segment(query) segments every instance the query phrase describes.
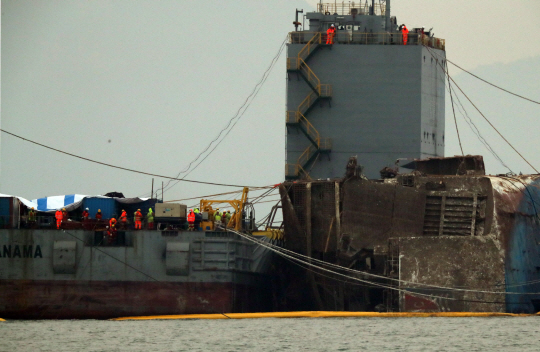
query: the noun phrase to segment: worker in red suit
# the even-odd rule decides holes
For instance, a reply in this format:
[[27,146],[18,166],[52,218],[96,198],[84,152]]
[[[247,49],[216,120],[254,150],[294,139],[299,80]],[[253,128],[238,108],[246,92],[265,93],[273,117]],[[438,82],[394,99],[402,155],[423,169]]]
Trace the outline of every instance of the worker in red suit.
[[112,244],[116,241],[117,237],[117,232],[116,227],[107,226],[107,238],[108,244]]
[[58,209],[55,214],[56,221],[57,225],[57,229],[60,229],[63,218],[63,214],[61,210],[59,209]]
[[335,33],[336,30],[334,24],[332,24],[327,30],[327,39],[326,44],[333,44],[333,40]]
[[88,220],[89,216],[89,208],[87,208],[82,212],[82,216],[83,222],[86,222]]
[[100,209],[99,208],[95,216],[95,218],[96,220],[101,221],[102,219],[102,214]]
[[195,214],[191,208],[190,210],[187,218],[189,227],[188,229],[189,231],[193,231],[194,229],[195,218]]
[[69,219],[69,215],[68,210],[67,212],[65,208],[63,208],[62,211],[63,219],[62,219],[64,222],[68,220]]
[[401,29],[403,38],[403,45],[407,45],[408,37],[409,30],[407,28],[405,24],[403,24]]
[[139,209],[135,212],[134,216],[135,222],[135,229],[139,229],[139,231],[142,227],[142,214],[140,209]]
[[121,228],[123,229],[127,229],[127,212],[124,210],[123,209],[119,219],[120,220]]

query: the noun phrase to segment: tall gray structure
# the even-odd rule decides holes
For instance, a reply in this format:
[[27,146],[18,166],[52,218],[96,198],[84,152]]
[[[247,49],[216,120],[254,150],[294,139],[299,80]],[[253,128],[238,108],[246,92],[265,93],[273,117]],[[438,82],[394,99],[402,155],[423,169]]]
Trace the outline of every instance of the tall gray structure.
[[[319,4],[316,12],[306,13],[304,30],[291,32],[287,52],[287,101],[286,179],[325,179],[343,176],[348,159],[356,155],[368,178],[379,178],[379,171],[386,166],[393,167],[397,158],[444,157],[445,43],[421,28],[411,28],[407,36],[400,31],[396,17],[390,16],[390,1],[373,0],[364,4]],[[334,23],[336,30],[332,44],[328,41],[327,30]]]

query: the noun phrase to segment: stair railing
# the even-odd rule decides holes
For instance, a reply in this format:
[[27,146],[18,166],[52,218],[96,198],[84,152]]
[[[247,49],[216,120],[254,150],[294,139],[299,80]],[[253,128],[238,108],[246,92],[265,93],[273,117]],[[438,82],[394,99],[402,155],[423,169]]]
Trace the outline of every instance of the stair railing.
[[316,49],[317,45],[321,44],[321,33],[317,32],[300,51],[298,54],[298,58],[299,58],[298,62],[305,60],[312,52]]
[[320,146],[320,141],[321,141],[319,133],[304,115],[298,112],[298,118],[297,120],[302,126],[306,132],[314,142],[314,143],[317,148],[317,150]]
[[316,89],[319,94],[320,94],[320,81],[319,79],[311,69],[305,62],[303,59],[299,58],[298,60],[299,64],[299,69],[302,73],[311,86]]

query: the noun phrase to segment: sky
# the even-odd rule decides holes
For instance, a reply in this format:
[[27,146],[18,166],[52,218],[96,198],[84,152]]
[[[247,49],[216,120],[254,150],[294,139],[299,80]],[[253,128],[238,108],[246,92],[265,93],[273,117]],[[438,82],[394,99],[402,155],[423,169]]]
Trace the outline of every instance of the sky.
[[[143,1],[139,0],[7,1],[1,2],[1,128],[33,141],[86,158],[121,167],[174,177],[194,160],[241,109],[241,118],[220,145],[185,178],[193,180],[235,185],[262,186],[277,184],[283,180],[285,153],[285,52],[280,50],[288,32],[293,30],[294,9],[313,10],[318,2],[296,0],[226,1]],[[391,12],[409,27],[432,27],[436,37],[446,39],[447,59],[509,90],[539,101],[540,48],[532,33],[540,33],[540,2],[535,0],[501,1],[393,0]],[[0,192],[32,199],[53,195],[74,194],[95,195],[118,190],[128,197],[149,196],[153,177],[120,170],[78,159],[2,134],[0,138]],[[536,168],[540,168],[539,143],[534,133],[540,129],[540,106],[503,94],[450,66],[450,74],[492,122]],[[534,172],[485,123],[461,97],[465,109],[501,160],[514,172]],[[488,174],[509,172],[480,142],[459,111],[457,119],[465,154],[484,154]],[[164,200],[175,200],[240,190],[237,188],[181,182],[164,192]],[[446,121],[446,156],[460,154],[451,108],[447,96]],[[154,190],[168,180],[154,176]],[[277,55],[277,60],[268,75],[263,75]],[[260,88],[256,96],[249,96],[255,88]]]

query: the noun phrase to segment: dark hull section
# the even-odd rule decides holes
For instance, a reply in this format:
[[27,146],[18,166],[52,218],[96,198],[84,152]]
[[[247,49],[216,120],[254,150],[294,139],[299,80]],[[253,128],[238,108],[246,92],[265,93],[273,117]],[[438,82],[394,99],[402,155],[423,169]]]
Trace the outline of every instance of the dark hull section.
[[11,319],[105,319],[126,316],[214,313],[270,311],[271,291],[262,285],[250,285],[226,283],[192,283],[100,281],[15,280],[0,280],[0,309],[2,318]]

